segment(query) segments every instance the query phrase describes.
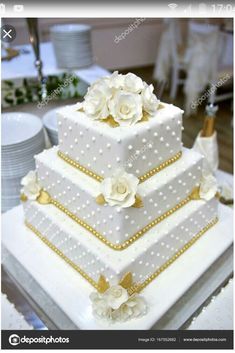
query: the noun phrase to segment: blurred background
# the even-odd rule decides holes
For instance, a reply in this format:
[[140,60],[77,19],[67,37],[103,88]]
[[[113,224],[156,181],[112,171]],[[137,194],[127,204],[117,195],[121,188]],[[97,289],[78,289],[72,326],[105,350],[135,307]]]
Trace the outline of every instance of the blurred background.
[[[12,40],[7,34],[2,42],[2,104],[4,131],[8,131],[10,124],[16,119],[16,136],[6,140],[2,147],[3,187],[8,191],[1,197],[5,211],[19,202],[20,179],[33,165],[33,154],[38,153],[46,146],[57,144],[56,108],[82,100],[88,86],[95,80],[116,70],[122,73],[133,72],[147,82],[154,85],[156,94],[162,101],[171,103],[185,110],[184,121],[183,142],[185,146],[191,148],[203,125],[208,114],[205,110],[207,104],[212,104],[219,149],[219,168],[229,173],[233,173],[233,19],[171,19],[149,18],[84,18],[80,19],[44,18],[27,20],[22,18],[3,18],[3,24],[7,30],[12,29],[15,34]],[[33,129],[32,135],[23,137],[18,141],[18,128],[19,119],[18,112],[32,114],[41,119],[47,133],[44,145],[41,132],[30,127],[25,126],[25,130]],[[25,151],[25,160],[17,159],[16,152]]]

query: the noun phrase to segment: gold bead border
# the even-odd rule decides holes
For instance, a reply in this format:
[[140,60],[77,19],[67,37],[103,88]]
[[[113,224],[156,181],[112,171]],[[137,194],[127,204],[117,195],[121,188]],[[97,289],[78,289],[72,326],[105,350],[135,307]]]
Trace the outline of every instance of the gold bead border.
[[[59,151],[57,153],[59,157],[69,164],[82,172],[97,181],[100,182],[105,178],[97,174],[83,166],[79,163],[71,158],[67,156],[63,153],[63,152]],[[180,151],[174,156],[169,159],[158,166],[150,170],[142,176],[138,178],[140,182],[141,183],[148,179],[168,166],[172,164],[178,160],[182,155],[182,151]]]
[[105,244],[114,250],[118,250],[118,251],[126,249],[128,247],[141,237],[148,231],[155,226],[168,217],[188,203],[191,199],[192,198],[188,197],[187,198],[183,200],[174,207],[155,219],[132,236],[132,237],[121,244],[114,244],[112,243],[101,234],[92,227],[78,217],[57,201],[51,198],[49,203],[53,205],[73,220],[88,231],[97,238]]
[[139,284],[136,284],[131,288],[128,291],[130,295],[134,293],[135,292],[139,292],[143,290],[146,287],[155,279],[166,269],[184,253],[203,235],[218,222],[218,217],[217,217],[209,223],[200,231],[187,243],[176,253],[167,261],[156,271],[151,275],[143,282]]
[[[218,217],[217,217],[209,223],[200,231],[186,244],[167,261],[157,270],[150,275],[146,280],[141,283],[134,284],[128,291],[129,295],[134,293],[141,292],[145,288],[175,261],[199,239],[203,235],[218,222]],[[55,246],[45,237],[32,225],[29,222],[25,221],[25,225],[36,235],[52,250],[66,262],[86,280],[97,290],[100,290],[98,283],[94,280],[88,275],[82,269],[66,256]]]

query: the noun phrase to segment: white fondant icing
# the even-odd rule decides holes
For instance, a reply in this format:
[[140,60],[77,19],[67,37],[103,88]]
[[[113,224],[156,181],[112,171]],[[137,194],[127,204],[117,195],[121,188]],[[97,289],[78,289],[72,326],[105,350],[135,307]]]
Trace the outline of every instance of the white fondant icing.
[[[137,193],[141,196],[143,203],[143,208],[121,208],[107,205],[99,206],[96,202],[95,198],[100,194],[100,183],[69,165],[57,156],[57,148],[44,151],[36,157],[37,170],[39,183],[50,195],[66,207],[73,213],[93,227],[110,241],[114,243],[118,242],[121,243],[127,240],[126,233],[130,237],[153,220],[175,206],[179,202],[187,197],[192,190],[200,180],[201,176],[201,171],[197,169],[201,162],[201,155],[184,148],[182,158],[144,182],[138,185]],[[184,179],[185,185],[181,184]],[[111,228],[112,234],[108,233]],[[154,208],[154,204],[159,205]],[[187,175],[190,172],[192,176]]]
[[[181,134],[182,110],[172,105],[164,104],[165,107],[157,111],[156,115],[147,122],[142,122],[130,127],[118,127],[114,128],[103,122],[90,120],[83,112],[78,111],[76,105],[67,107],[58,112],[59,131],[59,140],[61,140],[59,148],[63,153],[78,161],[83,166],[88,167],[89,162],[91,165],[91,170],[97,174],[102,175],[101,170],[105,176],[111,175],[120,165],[128,168],[129,173],[135,174],[139,169],[141,176],[151,169],[149,165],[150,161],[152,168],[156,167],[163,161],[167,160],[181,151]],[[157,156],[154,151],[159,151]],[[98,152],[102,150],[102,155]]]
[[92,278],[97,281],[102,272],[110,282],[115,284],[124,274],[130,271],[133,275],[136,282],[142,281],[147,278],[170,258],[196,234],[217,216],[217,211],[218,201],[214,199],[207,202],[201,200],[193,201],[163,221],[126,249],[121,251],[115,251],[104,244],[65,215],[52,205],[40,205],[34,201],[25,203],[24,207],[26,220],[42,233],[45,237],[65,254],[70,259],[84,270]]

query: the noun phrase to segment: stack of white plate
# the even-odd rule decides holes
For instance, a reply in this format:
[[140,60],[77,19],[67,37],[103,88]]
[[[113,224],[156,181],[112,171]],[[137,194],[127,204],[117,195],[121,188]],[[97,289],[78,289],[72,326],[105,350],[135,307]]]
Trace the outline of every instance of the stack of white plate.
[[51,34],[51,38],[54,48],[57,64],[59,68],[79,68],[92,65],[93,61],[92,55],[91,38],[91,28],[89,25],[79,24],[64,24],[62,25],[56,25],[52,26],[50,30]]
[[48,135],[50,142],[52,146],[57,145],[58,145],[58,134],[57,119],[57,115],[58,107],[47,112],[43,117],[43,123]]
[[21,179],[31,170],[35,169],[34,155],[40,153],[45,147],[45,143],[43,127],[41,120],[35,115],[24,113],[6,113],[2,115],[2,133],[1,146],[2,150],[1,154],[2,160],[2,212],[6,211],[20,203],[20,199]]

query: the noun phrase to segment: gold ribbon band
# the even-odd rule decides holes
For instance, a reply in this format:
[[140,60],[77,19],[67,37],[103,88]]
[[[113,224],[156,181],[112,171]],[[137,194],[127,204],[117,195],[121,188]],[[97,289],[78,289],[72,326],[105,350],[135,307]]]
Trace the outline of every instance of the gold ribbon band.
[[155,219],[136,233],[130,238],[121,244],[113,244],[100,233],[92,227],[70,211],[60,203],[56,200],[50,197],[50,196],[46,191],[42,190],[38,198],[37,197],[37,202],[41,204],[52,204],[69,217],[81,226],[87,230],[93,235],[105,244],[114,250],[123,250],[132,244],[141,237],[148,231],[166,218],[171,215],[192,200],[192,196],[189,196],[180,202],[174,207]]
[[[164,264],[141,283],[134,284],[128,291],[129,295],[130,295],[136,292],[140,292],[149,284],[155,279],[166,269],[176,260],[188,249],[204,234],[213,226],[219,221],[217,217],[209,223],[200,231],[187,243],[168,260]],[[65,261],[86,280],[97,290],[100,291],[102,290],[97,282],[88,275],[77,265],[65,255],[54,245],[45,237],[32,225],[29,222],[25,221],[26,226],[36,235],[52,250]]]
[[[99,182],[100,182],[105,178],[101,176],[83,166],[79,163],[71,158],[67,156],[62,152],[58,150],[58,156],[66,162],[77,169]],[[168,166],[172,164],[178,160],[182,155],[182,151],[181,151],[177,153],[177,154],[166,161],[162,163],[156,167],[150,170],[140,177],[139,176],[140,183],[141,183],[148,179]]]

